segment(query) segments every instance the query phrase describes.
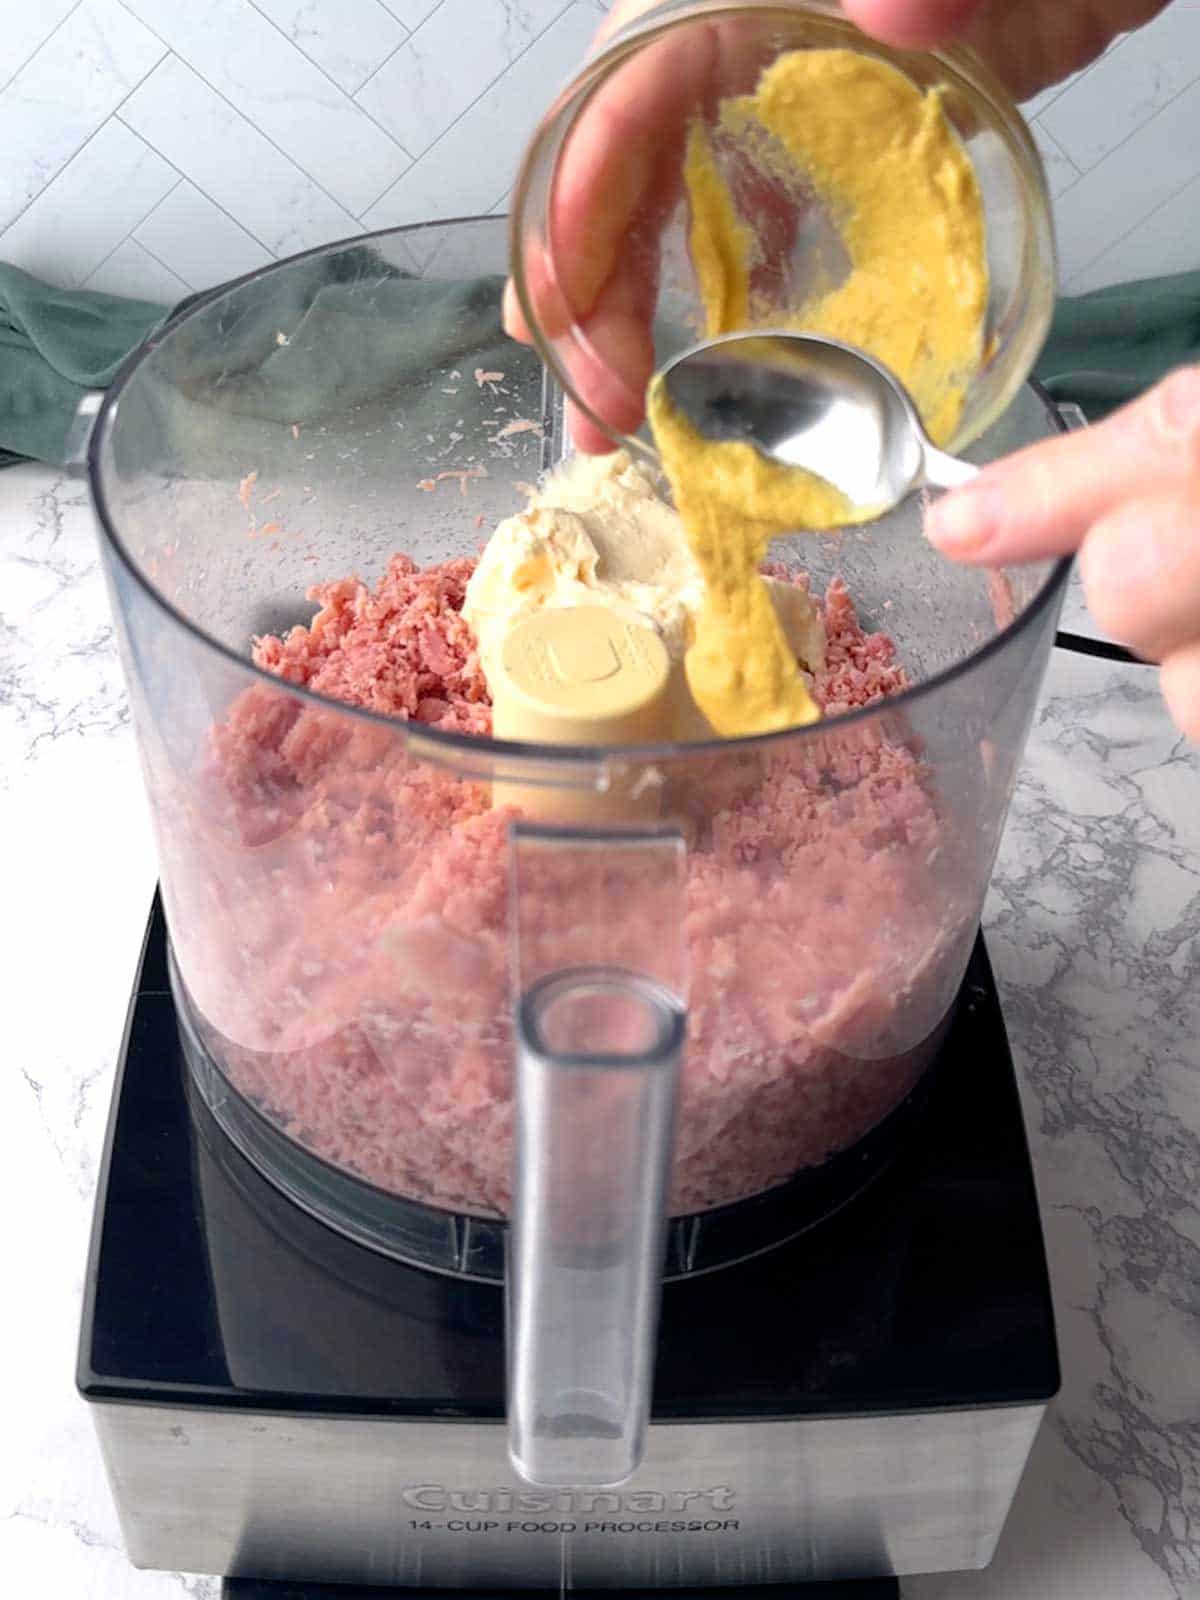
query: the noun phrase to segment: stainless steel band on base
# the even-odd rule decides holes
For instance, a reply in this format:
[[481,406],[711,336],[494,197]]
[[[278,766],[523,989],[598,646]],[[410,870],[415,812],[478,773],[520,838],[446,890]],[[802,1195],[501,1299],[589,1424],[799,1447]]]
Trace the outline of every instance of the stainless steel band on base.
[[509,1468],[503,1424],[296,1415],[105,1403],[94,1405],[94,1416],[131,1561],[138,1567],[272,1577],[303,1571],[319,1582],[451,1587],[589,1588],[714,1587],[830,1580],[844,1574],[889,1576],[982,1568],[991,1558],[1045,1408],[1041,1405],[781,1422],[652,1424],[643,1465],[625,1487],[612,1491],[528,1490]]

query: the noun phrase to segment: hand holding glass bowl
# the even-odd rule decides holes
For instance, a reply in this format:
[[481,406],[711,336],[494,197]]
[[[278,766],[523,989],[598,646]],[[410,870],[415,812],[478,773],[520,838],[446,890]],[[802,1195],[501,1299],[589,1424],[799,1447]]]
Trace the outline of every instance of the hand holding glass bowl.
[[[514,337],[536,343],[567,390],[576,447],[601,454],[618,443],[653,454],[643,428],[645,386],[652,372],[698,334],[694,290],[689,301],[681,213],[683,144],[689,117],[712,119],[722,98],[750,89],[764,67],[784,48],[851,44],[891,60],[919,83],[944,83],[947,113],[972,154],[987,213],[992,284],[987,351],[950,450],[960,453],[1001,415],[1032,368],[1053,312],[1054,256],[1044,175],[1004,83],[1024,98],[1098,57],[1115,36],[1164,10],[1163,0],[1081,0],[1048,7],[1037,0],[866,0],[741,8],[715,0],[631,0],[615,8],[598,35],[597,51],[542,121],[517,188],[506,321]],[[1079,551],[1088,600],[1102,627],[1162,668],[1164,694],[1181,730],[1200,739],[1200,370],[1190,368],[1093,431],[1043,444],[990,468],[976,486],[940,501],[926,524],[929,537],[952,559],[995,567]],[[762,259],[758,289],[774,284],[794,297],[805,254],[829,248],[828,219],[799,207],[751,171],[734,184],[740,211],[756,230]]]

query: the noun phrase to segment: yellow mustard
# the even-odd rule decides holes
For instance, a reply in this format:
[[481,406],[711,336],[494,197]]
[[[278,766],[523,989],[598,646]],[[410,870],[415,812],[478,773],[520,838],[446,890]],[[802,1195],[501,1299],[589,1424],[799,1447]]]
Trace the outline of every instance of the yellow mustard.
[[[935,443],[946,444],[961,418],[967,384],[981,359],[988,286],[984,211],[973,165],[946,118],[941,90],[922,91],[891,65],[850,49],[785,53],[763,74],[754,95],[731,98],[720,107],[719,133],[781,182],[803,179],[835,222],[850,265],[843,282],[817,284],[795,308],[757,308],[753,300],[756,235],[739,216],[706,129],[699,122],[690,130],[684,172],[691,217],[689,244],[710,337],[768,323],[832,336],[871,352],[905,383]],[[746,444],[710,444],[674,411],[657,379],[649,395],[650,424],[705,586],[705,602],[685,665],[692,694],[713,728],[724,736],[766,732],[811,722],[820,716],[784,638],[759,571],[771,539],[792,530],[836,527],[854,521],[854,508],[826,483],[810,474],[768,463]]]
[[797,499],[802,497],[807,528],[839,526],[850,520],[850,509],[842,494],[813,476],[769,461],[745,443],[713,443],[704,439],[668,401],[662,378],[655,379],[649,389],[649,418],[692,552],[705,581],[704,599],[696,620],[693,641],[685,657],[685,671],[693,699],[715,731],[724,737],[771,731],[816,721],[819,715],[760,572],[771,539],[784,529],[796,526]]

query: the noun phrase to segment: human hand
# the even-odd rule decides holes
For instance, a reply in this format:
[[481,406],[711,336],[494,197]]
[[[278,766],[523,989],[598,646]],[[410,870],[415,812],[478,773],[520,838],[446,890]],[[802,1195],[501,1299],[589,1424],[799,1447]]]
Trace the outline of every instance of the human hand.
[[905,47],[930,47],[956,41],[975,48],[1020,102],[1074,74],[1098,58],[1118,35],[1141,26],[1165,9],[1170,0],[843,0],[843,10],[860,28],[881,41]]
[[[1024,100],[1083,69],[1098,57],[1118,35],[1144,25],[1165,8],[1170,0],[842,0],[843,11],[865,32],[882,41],[904,47],[930,48],[953,41],[970,44],[987,60],[1018,100]],[[632,19],[654,8],[659,0],[618,0],[596,37],[598,43]]]
[[926,535],[945,556],[964,563],[1001,567],[1077,552],[1089,607],[1102,629],[1145,659],[1160,663],[1163,694],[1179,729],[1200,742],[1200,365],[1177,370],[1149,393],[1095,427],[1035,445],[984,469],[972,483],[937,502],[927,515]]
[[[763,28],[725,18],[657,42],[621,68],[590,100],[562,152],[550,221],[553,263],[527,252],[528,291],[544,333],[558,345],[575,387],[607,428],[618,434],[634,432],[643,421],[645,389],[655,364],[651,327],[658,286],[658,237],[681,192],[682,137],[694,106],[752,89],[765,60]],[[927,46],[959,39],[978,48],[1020,98],[1059,80],[1096,58],[1118,33],[1150,20],[1168,0],[843,0],[844,11],[866,32],[898,46]],[[602,454],[614,448],[611,434],[571,407],[570,430],[579,449]],[[661,0],[618,0],[598,32],[597,45],[635,18],[656,10]],[[511,282],[505,293],[505,327],[512,337],[531,343],[529,329]],[[579,338],[561,339],[570,327],[578,330]]]
[[[725,97],[750,91],[773,53],[763,24],[727,18],[664,36],[625,61],[591,96],[558,155],[549,219],[549,250],[527,240],[522,258],[526,284],[543,336],[553,342],[576,391],[614,433],[633,433],[644,419],[646,389],[655,365],[652,327],[659,282],[661,232],[682,195],[685,142],[690,121],[698,106],[714,110]],[[738,198],[757,218],[763,238],[778,232],[780,256],[786,249],[779,205],[764,207],[750,172]],[[578,449],[601,454],[614,448],[611,436],[572,406],[569,426]],[[656,9],[660,0],[633,0],[616,6],[600,30],[597,42],[637,15]],[[510,337],[533,342],[512,281],[505,292],[504,321]]]

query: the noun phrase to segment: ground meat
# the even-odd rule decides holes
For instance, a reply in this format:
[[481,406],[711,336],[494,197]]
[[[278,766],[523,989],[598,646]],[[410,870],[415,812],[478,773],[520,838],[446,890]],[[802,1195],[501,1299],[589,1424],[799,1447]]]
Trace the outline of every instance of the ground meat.
[[294,628],[284,639],[268,636],[255,641],[255,662],[276,675],[336,700],[454,731],[487,734],[491,731],[490,700],[472,632],[461,616],[466,586],[475,564],[465,557],[422,572],[406,556],[396,555],[374,591],[355,579],[317,585],[307,595],[321,607],[309,626]]
[[[300,702],[265,683],[243,692],[216,728],[200,795],[191,784],[164,825],[169,909],[178,954],[205,1041],[234,1084],[298,1141],[355,1174],[409,1198],[492,1216],[508,1208],[511,1150],[510,809],[490,786],[490,758],[434,751],[396,728]],[[689,841],[682,910],[621,855],[558,864],[554,892],[524,901],[523,951],[562,963],[607,958],[655,971],[684,934],[690,974],[689,1027],[671,1210],[686,1214],[763,1191],[857,1141],[906,1094],[927,1062],[959,979],[973,927],[939,868],[941,822],[922,759],[898,709],[885,720],[834,724],[754,749],[683,753],[651,774]],[[374,592],[354,580],[321,586],[312,626],[256,642],[257,662],[285,681],[416,723],[486,734],[491,712],[472,637],[459,612],[472,563],[461,559],[423,573],[398,556]],[[813,692],[829,714],[892,697],[907,684],[890,639],[861,629],[845,585],[835,581],[823,601],[830,650]]]

